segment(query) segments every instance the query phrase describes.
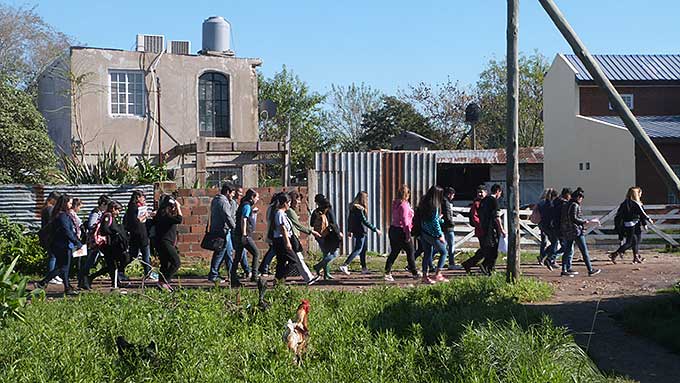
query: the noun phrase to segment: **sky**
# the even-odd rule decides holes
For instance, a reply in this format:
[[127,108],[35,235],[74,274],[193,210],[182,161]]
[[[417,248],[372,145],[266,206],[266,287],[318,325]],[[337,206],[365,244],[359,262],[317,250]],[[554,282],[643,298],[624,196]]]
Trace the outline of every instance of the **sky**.
[[[201,23],[211,15],[224,16],[232,25],[232,48],[238,57],[257,57],[263,60],[262,72],[270,77],[285,65],[316,91],[326,93],[331,84],[344,85],[363,83],[391,95],[420,82],[435,84],[451,79],[465,85],[473,85],[490,59],[502,59],[505,55],[506,0],[471,0],[405,1],[399,0],[289,1],[151,0],[42,0],[38,1],[0,0],[0,4],[36,6],[36,12],[57,29],[71,36],[83,46],[134,49],[136,33],[165,35],[167,40],[190,40],[192,53],[201,49]],[[678,53],[680,0],[554,0],[592,53]],[[536,51],[552,60],[557,53],[571,53],[570,49],[537,0],[520,1],[519,40],[520,52],[530,54]]]

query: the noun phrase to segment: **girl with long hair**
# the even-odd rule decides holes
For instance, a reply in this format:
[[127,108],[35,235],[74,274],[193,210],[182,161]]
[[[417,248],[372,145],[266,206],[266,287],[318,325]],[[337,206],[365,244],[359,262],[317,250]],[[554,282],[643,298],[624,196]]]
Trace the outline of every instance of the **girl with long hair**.
[[402,185],[397,192],[397,198],[392,202],[391,211],[391,225],[389,229],[389,236],[391,252],[386,261],[384,280],[390,282],[394,281],[391,271],[394,262],[401,251],[403,250],[407,257],[408,269],[412,274],[414,278],[418,278],[419,276],[415,263],[414,254],[414,243],[411,234],[413,226],[414,211],[410,204],[410,188],[406,185]]
[[65,194],[58,198],[52,210],[47,227],[49,231],[49,238],[47,242],[49,250],[56,258],[55,268],[48,272],[46,276],[41,280],[35,283],[36,288],[44,289],[53,278],[60,275],[63,281],[64,289],[64,294],[72,294],[76,293],[71,286],[69,280],[69,273],[71,257],[73,251],[82,247],[82,243],[76,235],[76,231],[72,220],[69,211],[72,207],[72,199],[69,195]]
[[126,212],[123,219],[123,223],[130,236],[130,254],[131,258],[137,258],[140,253],[142,257],[142,264],[144,272],[144,278],[148,278],[153,281],[157,281],[157,277],[151,275],[150,254],[151,256],[150,243],[146,223],[150,215],[146,208],[146,200],[144,194],[138,190],[134,190],[128,204]]
[[173,291],[170,282],[179,268],[181,263],[178,251],[175,246],[177,241],[177,225],[181,224],[183,220],[181,206],[177,200],[170,196],[161,199],[158,211],[154,219],[155,237],[154,245],[158,254],[160,262],[160,271],[161,273],[158,284],[159,288],[168,291]]
[[367,218],[368,204],[368,193],[364,191],[359,191],[350,206],[348,221],[348,226],[349,236],[353,238],[353,251],[339,268],[346,275],[350,274],[348,266],[357,255],[359,255],[362,269],[362,274],[371,274],[366,265],[367,242],[368,237],[367,232],[367,228],[381,236],[381,231],[376,226],[369,222]]
[[310,224],[321,236],[316,238],[322,253],[322,260],[313,267],[318,276],[323,269],[324,280],[330,280],[334,279],[330,272],[330,264],[338,255],[343,234],[340,230],[334,215],[331,203],[323,194],[316,194],[315,199],[316,208],[312,213],[310,219]]
[[240,287],[241,285],[237,273],[237,268],[240,263],[243,256],[243,250],[246,249],[253,257],[252,267],[253,273],[251,277],[251,281],[256,281],[260,254],[253,238],[253,234],[255,229],[255,222],[258,210],[255,206],[259,200],[259,194],[253,189],[248,189],[244,196],[241,200],[236,213],[236,226],[232,234],[232,239],[235,249],[234,258],[230,272],[230,282],[232,287]]
[[633,252],[633,264],[638,263],[642,263],[644,259],[640,255],[639,248],[641,241],[642,228],[646,230],[648,223],[653,223],[645,211],[641,200],[642,190],[640,187],[631,187],[628,191],[625,199],[619,207],[615,219],[615,226],[620,235],[625,241],[617,250],[609,255],[612,262],[616,265],[616,257],[622,258],[624,253],[630,248]]
[[276,195],[275,200],[268,218],[269,226],[268,236],[272,241],[274,251],[276,255],[277,262],[275,276],[277,283],[284,283],[288,271],[291,264],[296,264],[296,245],[293,239],[293,232],[292,225],[286,213],[290,206],[290,197],[285,193],[280,193]]
[[117,289],[117,280],[122,273],[125,267],[129,262],[129,251],[128,253],[129,239],[127,233],[117,220],[122,208],[121,204],[114,200],[108,203],[106,212],[101,216],[100,232],[107,237],[107,243],[101,247],[111,281],[111,286]]
[[584,194],[583,189],[579,188],[571,194],[571,200],[563,206],[561,218],[561,228],[565,242],[564,246],[565,250],[562,260],[562,276],[573,277],[579,273],[572,269],[572,260],[574,252],[574,245],[578,246],[588,271],[588,276],[593,276],[599,274],[602,270],[593,268],[590,258],[586,242],[585,233],[585,227],[590,221],[584,218],[581,211],[581,205],[584,198]]
[[[441,274],[441,270],[445,265],[447,258],[446,240],[441,225],[441,208],[443,200],[443,189],[438,186],[432,186],[425,195],[421,201],[419,207],[419,214],[421,226],[420,231],[420,237],[425,247],[425,251],[422,263],[423,283],[430,284],[449,281]],[[430,278],[430,270],[429,266],[432,260],[436,251],[440,254],[440,258],[434,274],[434,279]]]

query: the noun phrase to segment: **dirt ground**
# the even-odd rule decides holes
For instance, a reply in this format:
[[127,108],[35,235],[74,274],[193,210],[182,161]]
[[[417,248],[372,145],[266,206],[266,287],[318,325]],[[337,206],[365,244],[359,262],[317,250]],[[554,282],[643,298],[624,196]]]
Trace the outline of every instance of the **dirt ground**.
[[[576,261],[573,268],[581,273],[573,278],[561,277],[559,270],[549,271],[541,265],[522,263],[522,274],[544,280],[552,284],[555,289],[554,297],[550,301],[530,305],[552,316],[556,324],[567,327],[580,345],[603,371],[628,377],[641,382],[667,383],[680,383],[680,355],[672,353],[652,341],[628,333],[612,318],[627,305],[652,299],[659,289],[667,288],[680,281],[680,256],[647,251],[642,253],[646,261],[640,265],[631,265],[632,255],[628,254],[624,260],[615,265],[611,263],[603,251],[593,251],[592,255],[594,267],[602,269],[602,274],[588,278],[584,263]],[[346,276],[338,271],[334,271],[335,281],[321,281],[312,287],[316,289],[359,290],[385,284],[381,270],[384,264],[384,258],[373,258],[368,266],[374,271],[368,275],[362,275],[355,264],[351,276]],[[396,282],[389,283],[404,286],[416,286],[420,284],[420,280],[413,280],[403,268],[403,260],[395,265],[393,273]],[[203,277],[183,277],[174,282],[173,286],[187,288],[208,288],[214,286]],[[140,279],[133,279],[121,293],[133,292],[141,287]],[[443,272],[448,278],[465,278],[463,270]],[[107,280],[101,280],[93,285],[97,290],[109,291]],[[62,286],[51,285],[48,289],[48,296],[58,296]],[[305,285],[299,277],[292,277],[287,283],[293,285]],[[253,283],[246,282],[245,287],[255,288]]]

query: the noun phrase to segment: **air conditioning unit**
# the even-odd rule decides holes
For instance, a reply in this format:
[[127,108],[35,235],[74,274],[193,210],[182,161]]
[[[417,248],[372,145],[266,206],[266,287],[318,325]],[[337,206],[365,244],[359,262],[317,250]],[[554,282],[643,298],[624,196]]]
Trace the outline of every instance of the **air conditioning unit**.
[[171,40],[170,43],[170,53],[175,54],[185,55],[189,55],[190,53],[190,41],[178,40]]
[[163,52],[165,49],[165,37],[162,35],[152,35],[138,34],[137,37],[136,47],[136,51],[144,52],[159,53]]

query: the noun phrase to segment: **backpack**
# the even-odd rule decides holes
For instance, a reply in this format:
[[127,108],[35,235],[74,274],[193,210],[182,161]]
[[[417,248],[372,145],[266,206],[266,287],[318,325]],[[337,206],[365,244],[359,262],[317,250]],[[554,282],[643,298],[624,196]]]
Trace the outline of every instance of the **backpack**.
[[108,240],[107,236],[101,234],[101,226],[102,220],[106,214],[102,214],[102,215],[97,221],[92,231],[88,237],[89,246],[94,249],[99,248],[107,244]]
[[321,234],[322,237],[326,235],[329,230],[329,222],[326,214],[318,210],[313,213],[312,222],[312,226],[314,230]]
[[537,203],[534,207],[530,216],[529,219],[533,224],[540,224],[542,218],[541,214],[539,210],[539,206]]
[[413,222],[413,226],[411,232],[412,237],[417,237],[421,235],[421,229],[422,221],[420,209],[419,207],[414,213]]

